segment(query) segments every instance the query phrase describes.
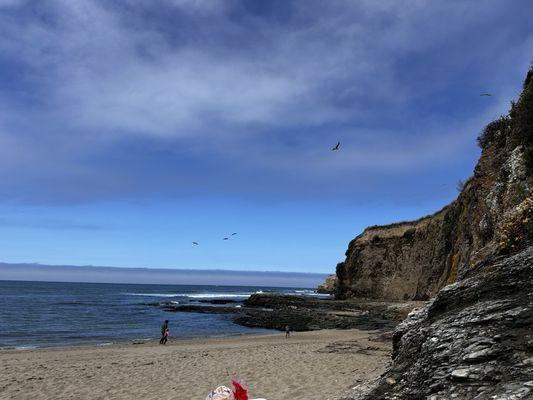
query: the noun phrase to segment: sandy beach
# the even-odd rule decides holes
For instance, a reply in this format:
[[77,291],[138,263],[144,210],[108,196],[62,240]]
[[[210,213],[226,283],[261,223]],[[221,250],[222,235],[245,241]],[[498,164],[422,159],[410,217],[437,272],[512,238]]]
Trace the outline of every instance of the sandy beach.
[[55,349],[13,350],[0,352],[0,399],[146,399],[204,400],[210,390],[221,384],[229,385],[233,377],[239,380],[248,388],[251,397],[263,397],[269,400],[318,400],[335,399],[353,385],[381,374],[389,361],[390,344],[373,340],[373,333],[355,330],[325,330],[313,332],[296,333],[288,340],[281,334],[186,340],[175,339],[165,347],[154,343],[114,345],[110,346]]

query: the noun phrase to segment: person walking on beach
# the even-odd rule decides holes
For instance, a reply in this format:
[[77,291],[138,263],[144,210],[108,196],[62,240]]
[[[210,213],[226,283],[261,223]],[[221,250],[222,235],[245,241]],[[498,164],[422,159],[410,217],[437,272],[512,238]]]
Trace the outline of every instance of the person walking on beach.
[[290,337],[290,329],[289,325],[286,325],[285,330],[285,337],[288,338]]
[[161,327],[161,338],[159,343],[163,345],[167,343],[168,339],[168,334],[169,330],[168,326],[169,322],[168,320],[165,320]]

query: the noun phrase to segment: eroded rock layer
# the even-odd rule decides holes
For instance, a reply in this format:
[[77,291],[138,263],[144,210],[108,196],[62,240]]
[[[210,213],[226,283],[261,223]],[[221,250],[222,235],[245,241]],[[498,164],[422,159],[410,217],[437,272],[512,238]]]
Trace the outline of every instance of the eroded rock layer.
[[336,275],[334,274],[326,277],[324,282],[318,286],[317,291],[318,293],[323,294],[334,294],[335,292],[336,280]]
[[383,299],[436,297],[424,307],[411,313],[397,328],[393,336],[393,362],[385,374],[376,381],[355,387],[344,399],[379,400],[455,399],[478,400],[485,399],[512,400],[533,398],[533,213],[532,182],[533,160],[533,69],[528,73],[520,99],[512,105],[510,114],[488,125],[479,139],[482,154],[472,178],[466,183],[457,200],[434,215],[417,221],[367,229],[350,244],[345,262],[338,266],[337,296],[343,298],[363,296]]
[[479,266],[484,272],[446,287],[426,306],[413,312],[397,328],[393,337],[393,364],[386,374],[371,385],[357,387],[348,399],[389,399],[428,399],[435,400],[454,399],[528,399],[533,397],[533,246],[516,255]]
[[444,286],[470,274],[473,265],[493,254],[511,254],[523,248],[527,242],[531,241],[533,217],[533,185],[532,176],[533,152],[533,72],[529,71],[523,93],[517,103],[513,103],[509,115],[489,124],[479,138],[482,154],[471,178],[465,182],[457,199],[439,212],[416,221],[370,227],[349,243],[345,261],[337,265],[336,297],[342,299],[356,297],[371,298],[383,300],[426,300],[433,296]]

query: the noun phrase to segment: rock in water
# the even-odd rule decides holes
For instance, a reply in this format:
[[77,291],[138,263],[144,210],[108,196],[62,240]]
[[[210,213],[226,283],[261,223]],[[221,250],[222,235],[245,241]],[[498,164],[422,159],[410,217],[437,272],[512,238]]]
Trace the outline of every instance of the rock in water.
[[325,294],[333,294],[335,293],[336,281],[336,275],[334,274],[332,275],[327,276],[324,282],[318,286],[317,291],[318,293]]

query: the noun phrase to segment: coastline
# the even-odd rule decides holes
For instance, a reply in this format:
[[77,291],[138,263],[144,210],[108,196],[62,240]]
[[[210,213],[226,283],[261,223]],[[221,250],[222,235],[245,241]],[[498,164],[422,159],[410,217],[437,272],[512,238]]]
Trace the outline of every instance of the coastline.
[[[189,338],[240,333],[261,333],[265,331],[259,327],[255,330],[234,323],[230,314],[223,315],[206,311],[211,308],[216,312],[220,305],[237,310],[251,294],[277,290],[281,293],[311,292],[310,289],[231,286],[187,285],[116,284],[58,283],[30,281],[18,282],[0,281],[0,351],[8,348],[77,346],[145,340],[159,336],[161,323],[166,319],[171,320],[171,334],[175,337]],[[163,308],[166,304],[198,307],[200,312],[170,313]]]
[[[10,352],[23,352],[45,350],[76,350],[108,347],[122,347],[144,345],[158,345],[159,337],[153,337],[149,338],[127,339],[110,342],[96,343],[86,343],[46,346],[36,345],[6,347],[0,347],[0,354]],[[167,346],[174,345],[178,343],[186,343],[198,341],[204,341],[229,338],[234,338],[252,336],[267,336],[279,334],[275,329],[265,329],[262,332],[260,328],[250,328],[250,332],[229,333],[218,335],[181,336],[177,337],[172,337]]]
[[251,396],[276,400],[331,399],[353,386],[356,382],[372,379],[383,372],[390,359],[390,343],[378,338],[376,332],[353,330],[328,330],[294,333],[290,339],[285,339],[284,334],[241,334],[234,336],[185,339],[173,339],[167,346],[161,346],[155,340],[141,344],[119,343],[106,346],[83,346],[18,350],[4,350],[0,352],[0,396],[14,399],[33,398],[101,398],[124,399],[134,398],[153,399],[204,399],[207,393],[218,385],[231,383],[231,379],[239,379],[249,390]]

